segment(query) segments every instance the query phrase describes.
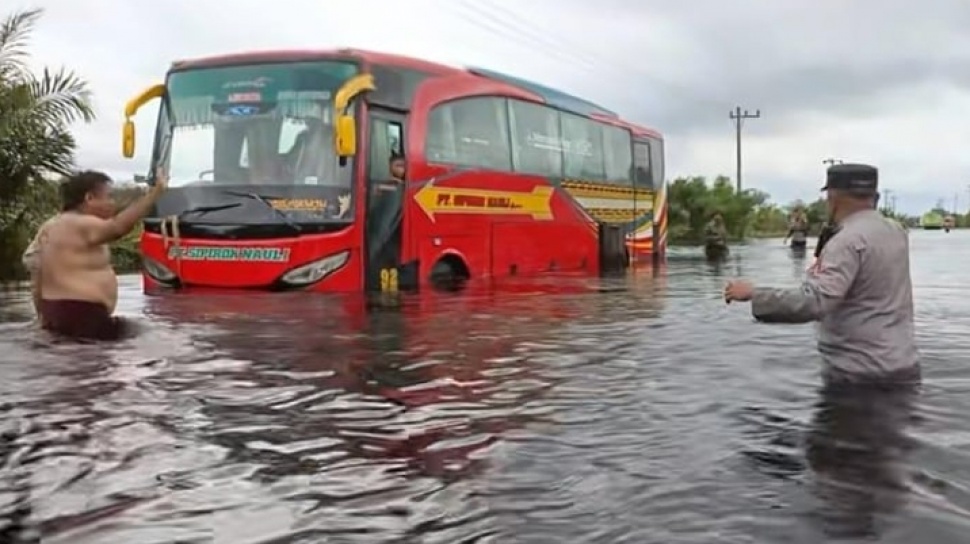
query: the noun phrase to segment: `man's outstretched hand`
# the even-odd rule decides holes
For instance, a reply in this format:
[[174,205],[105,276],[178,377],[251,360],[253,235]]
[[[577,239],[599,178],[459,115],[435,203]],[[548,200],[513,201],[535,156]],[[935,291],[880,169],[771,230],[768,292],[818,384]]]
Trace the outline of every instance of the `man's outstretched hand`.
[[737,301],[743,302],[750,301],[753,295],[754,286],[751,282],[739,279],[729,280],[725,285],[723,295],[726,303]]
[[169,179],[167,171],[161,167],[158,167],[155,172],[152,188],[156,193],[160,193],[164,192],[167,188],[169,183]]

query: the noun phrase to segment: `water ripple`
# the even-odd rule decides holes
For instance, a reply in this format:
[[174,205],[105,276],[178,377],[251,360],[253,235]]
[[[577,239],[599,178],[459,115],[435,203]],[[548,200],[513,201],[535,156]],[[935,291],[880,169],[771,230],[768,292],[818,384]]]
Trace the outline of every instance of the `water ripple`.
[[724,278],[738,274],[781,285],[797,281],[805,267],[771,240],[738,248],[726,264],[708,266],[696,250],[674,250],[664,274],[639,273],[625,282],[630,290],[598,293],[542,281],[513,296],[482,293],[427,298],[396,311],[365,313],[353,299],[275,295],[142,298],[136,278],[124,280],[121,309],[145,329],[139,337],[114,346],[77,346],[57,341],[32,328],[26,292],[0,294],[0,542],[117,543],[521,542],[718,543],[874,541],[962,543],[970,524],[970,372],[968,366],[970,303],[965,302],[968,233],[911,233],[919,336],[926,378],[921,390],[846,394],[820,388],[813,326],[754,325],[744,306],[724,304],[717,296]]

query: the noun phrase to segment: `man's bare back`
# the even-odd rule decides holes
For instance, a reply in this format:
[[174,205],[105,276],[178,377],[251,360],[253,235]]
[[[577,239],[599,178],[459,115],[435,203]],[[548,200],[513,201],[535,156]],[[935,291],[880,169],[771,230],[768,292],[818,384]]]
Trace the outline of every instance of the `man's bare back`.
[[147,213],[167,186],[167,177],[157,173],[155,184],[146,195],[117,215],[110,192],[110,178],[103,173],[88,171],[74,175],[62,184],[63,212],[44,223],[24,256],[24,262],[31,271],[34,288],[34,299],[43,327],[70,337],[107,340],[122,337],[123,322],[112,315],[117,305],[117,279],[111,263],[109,244],[128,234]]
[[82,234],[92,221],[102,222],[102,219],[73,212],[67,212],[59,215],[48,224],[45,235],[40,241],[40,300],[75,300],[103,304],[110,314],[114,312],[117,304],[117,278],[111,263],[111,253],[107,243],[91,244]]

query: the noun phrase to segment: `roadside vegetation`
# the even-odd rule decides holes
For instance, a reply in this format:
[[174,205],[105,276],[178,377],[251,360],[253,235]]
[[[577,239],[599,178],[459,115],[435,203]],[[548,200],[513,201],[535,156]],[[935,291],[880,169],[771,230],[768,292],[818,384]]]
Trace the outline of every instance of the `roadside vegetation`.
[[[29,66],[29,39],[44,13],[40,8],[11,13],[0,22],[0,282],[22,279],[26,274],[21,265],[20,256],[43,221],[59,211],[58,181],[73,169],[76,143],[71,131],[78,123],[90,123],[95,119],[88,82],[67,68],[31,70]],[[782,206],[771,202],[768,193],[750,189],[737,193],[730,178],[719,176],[712,181],[699,177],[678,178],[668,184],[670,241],[676,244],[693,244],[702,242],[705,224],[716,210],[723,215],[731,238],[736,241],[754,237],[779,237],[785,235],[792,205]],[[135,271],[141,266],[137,246],[140,232],[136,231],[112,247],[115,268],[120,272]],[[808,219],[816,232],[826,217],[824,201],[807,203]],[[123,206],[139,195],[142,189],[134,184],[115,188],[118,205]],[[956,227],[970,226],[970,215],[956,215]],[[898,217],[902,221],[915,226],[916,218]]]
[[[810,203],[793,202],[787,205],[780,205],[771,201],[767,193],[752,188],[737,194],[734,182],[726,176],[718,176],[712,182],[703,177],[677,178],[668,184],[669,219],[668,224],[669,238],[673,244],[688,245],[701,244],[704,239],[704,227],[716,211],[724,218],[730,239],[735,242],[753,238],[784,237],[788,230],[788,219],[793,208],[800,204],[805,210],[813,235],[817,235],[827,216],[826,202],[822,198]],[[917,219],[896,214],[888,209],[881,209],[882,213],[910,226],[917,226]],[[968,216],[960,216],[957,220],[957,225],[967,224]]]

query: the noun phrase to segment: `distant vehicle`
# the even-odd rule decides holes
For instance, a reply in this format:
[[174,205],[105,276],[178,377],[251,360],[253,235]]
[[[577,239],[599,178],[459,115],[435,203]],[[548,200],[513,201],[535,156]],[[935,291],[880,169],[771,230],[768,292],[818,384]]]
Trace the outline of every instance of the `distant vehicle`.
[[943,215],[937,212],[931,211],[924,214],[921,219],[920,224],[921,227],[926,230],[939,230],[944,228],[944,223],[945,219]]
[[[457,68],[397,55],[342,49],[319,51],[282,51],[239,54],[174,62],[163,82],[147,89],[126,104],[122,148],[125,158],[135,155],[135,113],[150,100],[161,99],[150,164],[168,171],[171,186],[145,221],[141,242],[145,293],[179,290],[296,290],[330,292],[410,291],[425,286],[558,274],[595,275],[618,272],[638,262],[660,264],[666,247],[667,211],[664,177],[664,143],[661,133],[631,123],[597,105],[538,84],[483,69]],[[407,175],[393,174],[390,159],[404,163]]]

